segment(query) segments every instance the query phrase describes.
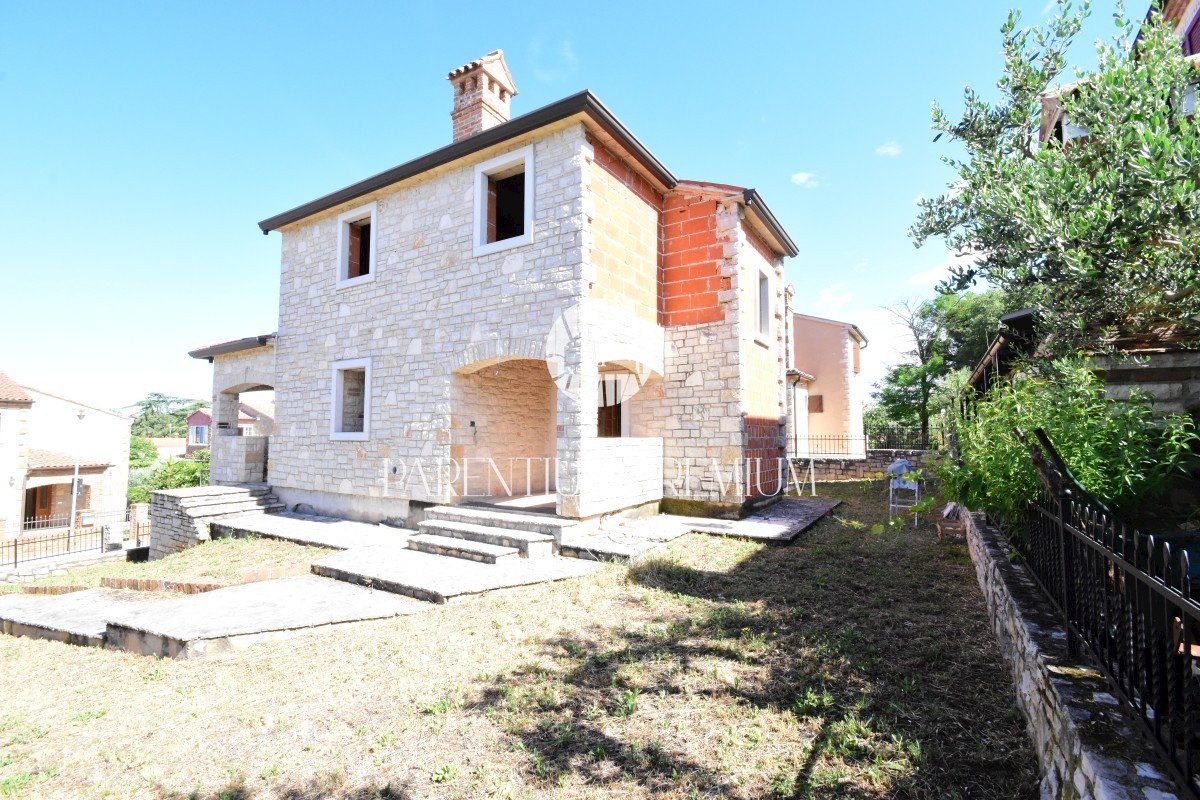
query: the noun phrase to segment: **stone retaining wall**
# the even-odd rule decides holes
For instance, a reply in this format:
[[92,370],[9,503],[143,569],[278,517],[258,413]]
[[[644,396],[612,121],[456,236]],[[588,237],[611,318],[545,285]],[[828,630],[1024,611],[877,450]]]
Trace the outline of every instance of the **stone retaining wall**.
[[276,501],[267,487],[202,486],[152,492],[150,515],[151,523],[150,546],[150,559],[156,559],[210,539],[210,524],[221,519],[264,511],[274,507]]
[[[900,458],[906,458],[919,469],[925,472],[931,471],[934,459],[939,455],[939,451],[911,450],[894,450],[876,449],[867,451],[865,458],[814,458],[812,461],[816,482],[859,480],[871,479],[885,472],[888,466]],[[806,481],[808,477],[809,458],[793,458],[793,467],[796,474]]]
[[1077,800],[1170,800],[1178,798],[1155,754],[1137,730],[1137,723],[1120,708],[1101,672],[1085,661],[1068,656],[1065,629],[1025,568],[1009,561],[1000,531],[987,524],[983,514],[971,514],[964,520],[968,545],[1000,651],[1011,669],[1018,700],[1040,761],[1042,776],[1041,797]]

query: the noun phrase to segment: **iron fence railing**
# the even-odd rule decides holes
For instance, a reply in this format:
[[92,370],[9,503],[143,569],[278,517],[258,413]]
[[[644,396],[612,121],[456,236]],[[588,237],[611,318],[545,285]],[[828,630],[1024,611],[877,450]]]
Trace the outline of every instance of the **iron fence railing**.
[[127,541],[134,546],[141,546],[149,539],[149,521],[134,517],[129,509],[102,512],[85,510],[76,513],[75,525],[70,525],[70,516],[32,518],[23,522],[19,530],[9,531],[6,536],[0,531],[0,567],[15,567],[23,563],[94,550],[98,552],[125,546]]
[[946,436],[942,430],[936,429],[923,432],[919,429],[895,428],[884,428],[867,431],[864,435],[791,435],[789,456],[803,458],[864,458],[868,450],[944,450],[946,445]]
[[1045,488],[1024,521],[998,520],[1047,598],[1062,615],[1072,652],[1085,652],[1101,669],[1124,704],[1132,712],[1179,782],[1195,799],[1200,796],[1200,605],[1193,596],[1200,588],[1200,549],[1200,535],[1153,536],[1141,533],[1122,521],[1078,484],[1041,430],[1030,448]]

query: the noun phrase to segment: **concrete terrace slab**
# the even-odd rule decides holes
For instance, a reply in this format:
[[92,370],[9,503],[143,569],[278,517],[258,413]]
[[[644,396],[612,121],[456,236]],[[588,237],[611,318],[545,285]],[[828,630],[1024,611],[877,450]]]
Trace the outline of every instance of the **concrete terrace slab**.
[[585,576],[597,569],[595,564],[575,559],[548,558],[540,559],[506,559],[496,564],[486,564],[420,552],[395,545],[357,548],[328,556],[313,564],[313,571],[320,575],[442,604],[453,597],[492,590]]
[[566,556],[587,560],[628,562],[636,559],[694,530],[692,523],[706,521],[666,515],[657,515],[640,519],[606,520],[597,528],[584,527],[563,529],[559,544],[561,553]]
[[108,616],[105,646],[145,655],[182,658],[192,658],[240,648],[326,626],[412,614],[432,607],[408,597],[316,577],[302,577],[246,584],[137,607],[122,608]]
[[834,499],[815,497],[801,498],[788,497],[761,511],[744,519],[735,521],[713,520],[694,520],[693,531],[773,543],[789,543],[814,524],[843,501]]
[[163,601],[163,594],[101,589],[93,589],[59,595],[47,595],[7,594],[0,596],[0,632],[12,635],[46,639],[84,646],[102,646],[108,618],[129,610]]
[[323,516],[286,512],[274,514],[251,514],[223,519],[213,525],[213,536],[250,535],[289,541],[301,544],[343,550],[360,547],[387,546],[404,546],[414,531]]

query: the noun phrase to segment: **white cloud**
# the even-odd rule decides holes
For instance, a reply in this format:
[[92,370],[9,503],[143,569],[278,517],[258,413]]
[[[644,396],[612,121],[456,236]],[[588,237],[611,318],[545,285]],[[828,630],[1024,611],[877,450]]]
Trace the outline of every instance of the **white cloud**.
[[1040,15],[1043,18],[1048,18],[1051,12],[1058,4],[1058,0],[1048,0],[1048,1],[1041,10]]
[[553,45],[548,45],[540,39],[535,39],[530,46],[530,51],[534,61],[533,74],[540,81],[544,83],[558,83],[576,71],[579,60],[570,41],[565,39]]
[[966,266],[975,262],[977,255],[970,253],[961,253],[953,252],[947,254],[945,258],[936,265],[926,270],[917,273],[910,277],[908,282],[910,285],[927,286],[932,287],[949,277],[951,267],[958,266]]
[[815,174],[810,172],[796,172],[791,177],[791,181],[795,184],[807,188],[816,188],[819,184]]
[[875,149],[875,153],[879,156],[894,157],[901,155],[902,151],[901,145],[894,141],[889,140]]
[[914,206],[919,206],[923,202],[929,199],[924,193],[919,193],[912,201]]
[[818,299],[812,301],[811,307],[822,316],[830,316],[834,315],[848,305],[853,297],[852,292],[848,291],[844,282],[840,282],[826,287],[820,291]]

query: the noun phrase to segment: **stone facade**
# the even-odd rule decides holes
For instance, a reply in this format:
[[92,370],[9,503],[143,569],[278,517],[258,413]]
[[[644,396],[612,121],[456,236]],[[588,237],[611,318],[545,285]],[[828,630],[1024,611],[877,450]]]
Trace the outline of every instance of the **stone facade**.
[[1152,750],[1136,731],[1136,723],[1119,708],[1104,677],[1092,665],[1068,655],[1063,627],[1025,568],[1008,560],[1000,531],[988,525],[982,514],[967,514],[965,522],[968,545],[1000,651],[1011,668],[1018,704],[1026,719],[1042,769],[1041,797],[1077,800],[1173,800],[1177,796]]

